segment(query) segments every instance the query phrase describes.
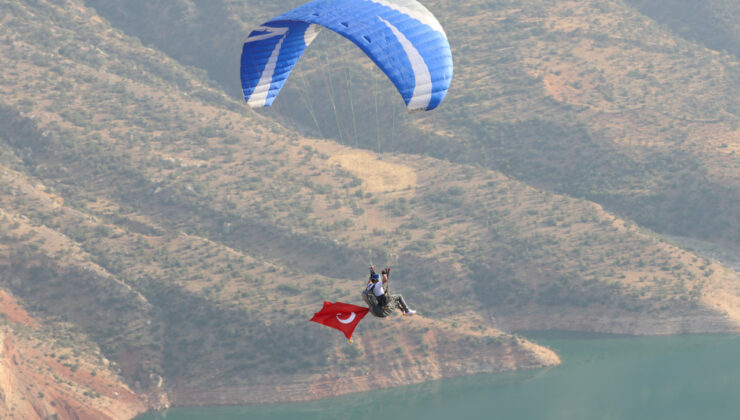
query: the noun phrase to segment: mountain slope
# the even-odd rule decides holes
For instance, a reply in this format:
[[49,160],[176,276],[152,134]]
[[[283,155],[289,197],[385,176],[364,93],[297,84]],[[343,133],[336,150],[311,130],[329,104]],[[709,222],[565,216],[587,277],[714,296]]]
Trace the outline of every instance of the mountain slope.
[[[313,248],[322,258],[310,271],[326,265],[330,251],[346,254],[351,250],[307,233],[311,229],[341,228],[345,224],[300,224],[306,208],[285,206],[283,200],[302,190],[338,188],[350,175],[328,176],[328,185],[307,183],[262,157],[289,158],[306,166],[312,157],[311,141],[300,145],[295,135],[235,108],[232,103],[192,78],[176,64],[104,28],[90,29],[101,22],[76,3],[32,5],[13,3],[2,52],[15,67],[3,75],[2,134],[3,187],[2,208],[6,210],[3,245],[9,261],[2,269],[3,286],[11,289],[48,323],[61,318],[90,335],[107,357],[118,362],[122,377],[138,392],[147,393],[166,403],[165,389],[176,403],[194,403],[188,392],[226,386],[233,391],[227,402],[250,401],[274,385],[318,381],[326,371],[341,376],[362,375],[365,362],[409,351],[409,366],[400,384],[448,375],[556,364],[556,355],[496,330],[443,332],[447,324],[422,320],[406,322],[403,330],[392,324],[377,330],[387,337],[412,337],[398,344],[357,351],[329,331],[306,322],[324,298],[355,300],[362,283],[298,271],[292,258],[312,258],[300,255],[300,247]],[[428,366],[427,359],[477,343],[491,343],[475,354],[462,354],[453,365],[442,359],[437,370],[416,370],[413,365]],[[297,286],[308,274],[315,284],[337,287],[318,293],[305,293]],[[68,45],[87,35],[87,45],[99,45],[89,54]],[[366,380],[367,386],[396,385],[381,378]],[[300,397],[286,392],[275,395],[282,400]],[[342,204],[334,217],[352,209]],[[201,117],[195,127],[190,122],[196,112]],[[97,61],[101,57],[117,56],[116,61]],[[39,36],[47,37],[47,44],[33,42]],[[219,118],[234,119],[235,129]],[[346,263],[328,271],[348,270]],[[427,334],[435,343],[425,345]],[[366,346],[383,344],[381,338]]]
[[[739,158],[733,151],[737,141],[738,116],[731,113],[736,104],[740,65],[730,57],[720,55],[675,38],[650,21],[615,2],[561,2],[544,5],[539,2],[527,2],[523,5],[503,3],[497,8],[485,9],[482,4],[469,5],[478,11],[475,20],[452,20],[452,31],[465,29],[464,44],[477,46],[475,55],[464,56],[456,76],[458,90],[450,89],[459,99],[443,110],[452,118],[430,118],[430,124],[441,122],[462,146],[464,159],[503,169],[520,179],[597,202],[659,232],[710,239],[737,248],[739,203],[738,184]],[[439,142],[443,155],[452,149],[449,141]],[[455,13],[440,2],[436,4],[445,12]],[[491,64],[490,56],[498,56],[501,63]],[[480,90],[482,80],[493,89]],[[479,86],[477,97],[467,94]]]
[[[44,326],[61,321],[74,326],[120,367],[120,378],[152,405],[273,401],[314,398],[382,386],[393,386],[454,375],[548,366],[559,362],[555,354],[504,330],[553,328],[643,334],[739,330],[738,275],[713,262],[685,252],[592,203],[538,189],[491,169],[400,153],[379,154],[305,136],[227,97],[201,74],[115,30],[79,1],[8,2],[0,36],[0,56],[13,66],[0,75],[0,206],[3,210],[1,253],[10,262],[0,265],[1,287],[11,291]],[[393,289],[404,294],[422,317],[363,320],[352,346],[332,330],[306,322],[325,299],[357,303],[370,258],[379,265],[393,262]],[[421,131],[433,123],[420,116],[409,130]],[[373,376],[366,367],[381,365]]]
[[740,16],[740,6],[736,2],[725,0],[715,0],[703,2],[693,2],[685,0],[669,0],[648,2],[640,0],[631,0],[627,2],[646,15],[657,21],[666,25],[677,34],[686,39],[700,43],[713,50],[728,52],[736,57],[740,58],[740,27],[737,22]]
[[3,402],[0,406],[1,418],[130,418],[147,410],[149,406],[145,396],[139,395],[121,383],[115,368],[88,339],[70,330],[68,325],[56,323],[51,326],[43,326],[21,308],[15,298],[0,290],[0,313],[3,319],[0,328],[0,393]]
[[[428,116],[400,116],[397,94],[353,45],[325,31],[302,60],[275,106],[288,120],[305,131],[377,150],[422,153],[463,163],[480,164],[549,190],[592,200],[657,232],[712,241],[736,252],[740,235],[737,139],[740,122],[737,91],[740,87],[740,66],[735,56],[718,53],[682,38],[621,1],[549,2],[533,1],[468,2],[464,7],[448,1],[430,1],[425,4],[439,17],[451,38],[457,73],[444,107]],[[182,2],[177,15],[150,5],[157,13],[141,14],[141,7],[104,0],[88,1],[115,24],[167,51],[178,45],[172,56],[203,68],[227,90],[238,96],[237,78],[222,68],[237,68],[239,41],[256,25],[275,14],[275,9],[286,10],[301,2],[289,1],[273,3],[266,9],[255,3],[230,2]],[[698,7],[723,23],[718,30],[733,34],[733,7],[724,1]],[[673,0],[639,8],[648,12],[668,8],[679,14],[686,8],[674,7]],[[162,28],[171,27],[176,16],[186,29],[176,36]],[[157,22],[144,31],[135,23],[144,20]],[[693,24],[702,29],[701,15],[691,14]],[[210,17],[222,19],[218,26],[208,24]],[[218,60],[196,59],[218,54]],[[731,45],[732,34],[722,38]]]

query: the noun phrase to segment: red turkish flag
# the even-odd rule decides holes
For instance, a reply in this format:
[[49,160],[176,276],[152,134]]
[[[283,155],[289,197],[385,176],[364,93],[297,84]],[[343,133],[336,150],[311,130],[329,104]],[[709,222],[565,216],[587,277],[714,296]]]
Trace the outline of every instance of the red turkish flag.
[[342,331],[349,340],[354,330],[359,323],[369,310],[367,307],[363,307],[339,302],[334,303],[325,301],[323,308],[312,317],[311,321],[319,323]]

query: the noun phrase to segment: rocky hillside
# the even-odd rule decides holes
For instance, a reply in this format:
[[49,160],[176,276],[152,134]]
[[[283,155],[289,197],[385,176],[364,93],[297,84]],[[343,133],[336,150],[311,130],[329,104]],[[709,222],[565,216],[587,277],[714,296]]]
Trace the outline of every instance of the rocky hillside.
[[737,18],[740,14],[740,5],[731,0],[711,0],[703,2],[694,2],[686,0],[666,0],[656,1],[630,0],[626,2],[644,14],[664,25],[681,37],[701,44],[712,50],[729,53],[740,59],[740,25]]
[[[444,107],[428,115],[398,115],[400,104],[392,87],[351,43],[325,30],[303,59],[274,109],[303,131],[372,149],[429,155],[468,164],[482,165],[550,191],[586,198],[657,232],[709,241],[738,252],[740,201],[738,142],[740,123],[740,63],[737,52],[740,9],[730,1],[693,2],[684,0],[644,1],[601,0],[545,2],[538,0],[470,1],[463,6],[446,0],[424,2],[437,15],[450,36],[456,67],[454,80]],[[228,91],[238,98],[238,77],[225,69],[237,68],[240,42],[255,25],[302,2],[295,0],[272,2],[267,8],[257,1],[162,2],[118,2],[107,0],[86,1],[127,32],[189,64],[204,69]]]
[[[476,124],[497,112],[463,113],[465,85],[475,79],[473,56],[458,59],[459,89],[437,118],[419,114],[392,119],[396,137],[375,138],[374,152],[354,147],[370,140],[358,136],[379,120],[357,125],[314,107],[315,115],[344,122],[340,142],[328,130],[332,124],[290,120],[290,108],[256,113],[230,97],[208,74],[150,40],[143,43],[79,0],[34,2],[6,1],[0,5],[0,58],[11,65],[0,74],[0,288],[39,325],[32,335],[4,306],[9,322],[3,330],[8,355],[24,344],[41,350],[22,356],[37,370],[57,369],[58,351],[49,359],[57,331],[70,332],[65,342],[80,367],[67,375],[65,397],[80,402],[65,412],[56,384],[5,402],[4,411],[20,418],[85,416],[89,411],[116,419],[168,404],[207,404],[297,400],[465,374],[547,366],[558,363],[557,355],[510,332],[515,330],[556,329],[643,334],[739,331],[740,277],[717,262],[685,250],[592,201],[563,194],[539,178],[521,177],[515,163],[528,161],[506,145],[519,135],[500,130],[493,150],[473,141]],[[364,320],[350,345],[338,333],[307,321],[324,300],[358,303],[369,262],[394,264],[392,288],[404,294],[421,317]],[[132,395],[125,407],[113,408],[86,373],[94,370],[114,388]],[[473,165],[472,150],[482,150],[481,156],[509,156],[511,164],[505,171],[490,162]],[[177,9],[178,2],[147,2],[196,19],[200,6]],[[528,149],[535,161],[559,163],[569,169],[568,160],[552,161],[547,149]],[[442,153],[455,135],[462,147],[442,160],[429,155]],[[708,179],[731,178],[732,171],[719,168]],[[462,33],[461,22],[449,19],[450,33]],[[367,366],[383,360],[381,371],[371,376]],[[600,148],[586,142],[583,160]],[[559,105],[543,98],[540,109]],[[733,215],[718,204],[722,218]]]
[[0,391],[0,417],[5,418],[57,418],[130,418],[147,409],[149,405],[143,396],[135,393],[127,386],[121,383],[110,363],[91,342],[81,335],[72,331],[71,326],[60,323],[42,325],[25,311],[12,296],[0,290],[0,312],[3,324],[0,328]]

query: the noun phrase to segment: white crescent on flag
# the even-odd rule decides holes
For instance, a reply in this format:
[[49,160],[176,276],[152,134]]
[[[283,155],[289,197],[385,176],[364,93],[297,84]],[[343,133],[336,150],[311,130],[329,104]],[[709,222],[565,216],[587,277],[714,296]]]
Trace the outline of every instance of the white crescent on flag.
[[344,324],[348,324],[355,320],[356,315],[353,311],[347,319],[341,319],[340,317],[341,313],[337,314],[336,317],[338,321]]

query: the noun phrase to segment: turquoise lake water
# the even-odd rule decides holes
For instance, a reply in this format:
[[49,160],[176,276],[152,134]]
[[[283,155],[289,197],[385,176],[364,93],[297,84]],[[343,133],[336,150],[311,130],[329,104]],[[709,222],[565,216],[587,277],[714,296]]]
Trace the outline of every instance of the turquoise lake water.
[[175,408],[164,412],[141,416],[136,420],[225,420],[248,419],[283,420],[294,419],[413,420],[516,419],[583,420],[729,419],[740,420],[740,335],[693,335],[662,337],[591,337],[557,334],[527,334],[532,340],[555,349],[563,360],[562,365],[549,369],[448,379],[424,384],[339,397],[306,403],[234,407]]

